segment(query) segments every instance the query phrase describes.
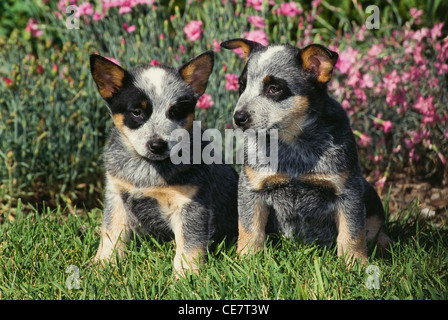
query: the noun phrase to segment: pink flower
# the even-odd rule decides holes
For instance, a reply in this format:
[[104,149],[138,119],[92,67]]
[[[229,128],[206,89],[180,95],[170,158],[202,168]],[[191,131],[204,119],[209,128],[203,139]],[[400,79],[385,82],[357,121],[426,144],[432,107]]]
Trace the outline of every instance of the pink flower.
[[263,45],[268,45],[268,39],[266,33],[262,30],[254,30],[252,31],[251,31],[244,33],[247,40],[249,40],[257,42]]
[[351,106],[350,102],[346,99],[344,99],[341,104],[344,109],[347,110],[351,108]]
[[366,134],[364,133],[363,132],[360,136],[360,141],[359,139],[358,144],[364,147],[368,147],[371,143],[372,138]]
[[[244,35],[247,40],[249,40],[257,42],[263,45],[267,45],[268,41],[266,33],[262,30],[252,30],[254,31],[245,32]],[[246,56],[241,48],[238,48],[233,50],[234,53],[239,54],[242,59]]]
[[130,26],[129,27],[127,23],[125,23],[122,25],[123,29],[125,29],[128,33],[132,33],[136,30],[136,26],[134,25]]
[[283,15],[291,17],[293,17],[297,15],[302,13],[303,11],[298,5],[296,2],[289,2],[287,3],[283,3],[281,4],[279,9],[277,9],[277,14],[279,15]]
[[433,100],[434,98],[433,96],[429,96],[429,97],[425,99],[421,94],[419,94],[416,102],[415,103],[414,108],[420,111],[420,113],[424,115],[425,116],[434,116],[435,112],[435,108],[433,104]]
[[207,94],[203,94],[199,99],[196,105],[199,108],[203,109],[207,109],[215,104],[214,103],[212,100],[212,99],[211,95]]
[[127,6],[121,6],[118,12],[121,16],[123,14],[132,12],[132,8]]
[[433,28],[430,30],[431,38],[434,40],[436,40],[437,37],[441,37],[442,35],[442,28],[444,24],[442,21],[441,23],[435,24]]
[[392,72],[384,76],[383,80],[384,86],[387,90],[388,93],[392,94],[393,90],[394,90],[397,88],[397,84],[401,81],[400,77],[395,69]]
[[336,65],[336,68],[338,68],[340,72],[345,74],[346,73],[355,65],[357,60],[357,56],[359,53],[359,51],[348,46],[347,50],[340,52],[338,61]]
[[201,38],[203,32],[202,27],[203,24],[201,20],[193,20],[186,25],[183,30],[189,41],[195,41]]
[[217,39],[213,38],[213,51],[216,52],[220,51],[221,48],[220,47],[221,41],[215,40]]
[[253,16],[248,16],[248,19],[249,23],[253,24],[254,27],[259,28],[264,28],[265,26],[265,20],[264,18],[257,15]]
[[369,52],[367,52],[370,57],[374,57],[378,55],[381,51],[381,46],[375,44],[367,51]]
[[391,132],[393,127],[393,123],[389,120],[387,120],[382,123],[383,129],[384,132],[387,133]]
[[151,59],[150,65],[153,66],[158,66],[163,64],[159,61],[155,59],[153,59],[152,61]]
[[78,18],[84,15],[87,15],[92,16],[94,13],[94,9],[92,4],[88,2],[85,2],[78,6],[78,10],[75,15],[75,17],[79,17]]
[[410,11],[410,13],[416,24],[420,24],[421,22],[421,17],[423,14],[423,10],[419,10],[416,8],[411,8]]
[[362,77],[360,86],[364,88],[373,88],[374,86],[374,84],[372,76],[369,74],[367,73],[362,76]]
[[386,175],[385,177],[384,175],[382,178],[378,180],[375,184],[375,186],[381,189],[383,189],[385,185],[385,183],[387,179]]
[[420,156],[416,155],[415,152],[415,148],[414,148],[410,150],[409,155],[408,153],[410,163],[418,162],[420,158]]
[[101,13],[97,11],[95,11],[95,13],[93,15],[93,20],[96,21],[103,19],[105,16],[105,14],[103,13]]
[[186,51],[186,49],[184,45],[182,44],[179,45],[179,50],[181,54],[184,54]]
[[263,3],[267,3],[266,2],[271,5],[275,5],[275,2],[272,0],[247,0],[246,3],[247,6],[250,7],[252,6],[255,10],[260,11],[264,10],[263,9]]
[[30,18],[27,25],[25,29],[25,31],[30,32],[32,37],[40,37],[43,33],[43,31],[39,29],[38,25],[34,19],[32,18]]
[[446,160],[442,153],[438,152],[438,155],[443,165],[447,164],[446,163]]
[[110,57],[105,57],[105,58],[114,63],[120,66],[120,64],[118,60],[114,58]]
[[225,89],[228,90],[238,91],[239,86],[238,85],[238,76],[235,74],[230,73],[225,75],[226,80]]

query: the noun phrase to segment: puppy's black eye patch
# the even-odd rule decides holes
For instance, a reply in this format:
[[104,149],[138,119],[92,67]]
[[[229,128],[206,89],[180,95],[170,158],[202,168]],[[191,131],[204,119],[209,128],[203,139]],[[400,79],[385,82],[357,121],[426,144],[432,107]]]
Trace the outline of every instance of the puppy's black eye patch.
[[174,121],[180,121],[184,119],[190,114],[194,112],[196,101],[189,99],[185,99],[187,100],[181,100],[176,103],[169,108],[167,112],[167,118],[168,118]]
[[128,127],[132,129],[136,129],[139,127],[149,119],[152,113],[152,105],[150,100],[144,98],[142,99],[138,99],[129,102],[126,111],[125,110],[124,124]]
[[240,95],[245,91],[247,83],[247,64],[244,69],[242,74],[241,75],[238,80],[239,90],[239,95]]
[[281,101],[287,99],[293,95],[289,88],[286,80],[272,76],[266,76],[263,80],[263,86],[262,95],[263,95],[275,101]]

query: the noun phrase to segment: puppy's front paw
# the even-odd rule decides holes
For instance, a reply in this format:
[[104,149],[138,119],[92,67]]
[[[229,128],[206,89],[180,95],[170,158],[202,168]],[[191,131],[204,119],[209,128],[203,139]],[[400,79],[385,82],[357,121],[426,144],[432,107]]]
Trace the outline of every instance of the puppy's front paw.
[[176,252],[176,255],[174,259],[174,275],[176,278],[185,277],[188,272],[198,274],[200,266],[203,262],[204,256],[204,251],[199,249],[188,252]]

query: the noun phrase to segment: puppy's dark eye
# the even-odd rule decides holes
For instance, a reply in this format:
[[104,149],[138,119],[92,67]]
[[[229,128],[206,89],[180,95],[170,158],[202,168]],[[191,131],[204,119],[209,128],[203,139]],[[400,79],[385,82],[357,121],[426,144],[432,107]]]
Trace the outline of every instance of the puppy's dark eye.
[[194,110],[195,102],[191,101],[182,101],[170,107],[168,111],[167,117],[172,120],[179,121],[185,119],[188,115],[189,114],[194,112]]
[[280,86],[276,85],[270,85],[268,88],[268,94],[275,95],[281,91],[282,90]]
[[143,112],[142,109],[138,108],[133,110],[132,109],[131,114],[136,118],[141,118],[143,116]]

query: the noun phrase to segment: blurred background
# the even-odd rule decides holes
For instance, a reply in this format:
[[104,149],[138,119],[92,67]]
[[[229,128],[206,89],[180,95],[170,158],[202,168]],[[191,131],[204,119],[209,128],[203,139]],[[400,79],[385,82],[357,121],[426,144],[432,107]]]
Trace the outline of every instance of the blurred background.
[[[437,221],[446,219],[448,138],[447,76],[448,72],[447,1],[376,1],[374,11],[365,12],[371,1],[342,0],[336,1],[222,0],[198,1],[108,0],[13,1],[0,2],[0,220],[13,216],[19,200],[26,208],[63,206],[71,212],[102,207],[104,177],[102,153],[112,121],[104,101],[100,97],[90,76],[89,55],[95,52],[113,59],[126,69],[142,64],[164,64],[178,66],[205,50],[215,50],[215,67],[205,95],[198,104],[196,117],[204,127],[223,130],[232,126],[232,110],[237,101],[237,81],[243,62],[238,54],[220,49],[219,42],[240,36],[263,43],[288,43],[301,47],[311,43],[320,43],[339,53],[339,60],[328,90],[348,112],[358,144],[362,168],[369,180],[388,202],[391,212],[412,205],[419,206],[420,212]],[[66,9],[71,5],[76,6],[76,11]]]

